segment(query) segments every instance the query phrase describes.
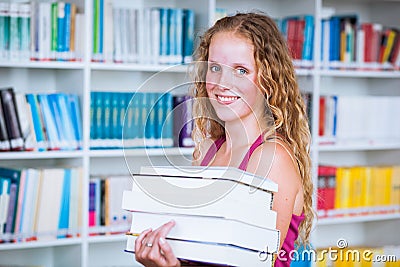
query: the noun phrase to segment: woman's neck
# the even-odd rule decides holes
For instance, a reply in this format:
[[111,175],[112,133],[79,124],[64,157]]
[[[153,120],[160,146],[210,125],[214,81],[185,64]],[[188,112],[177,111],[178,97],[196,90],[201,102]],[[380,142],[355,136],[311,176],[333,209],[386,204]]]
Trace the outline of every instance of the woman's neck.
[[227,122],[225,124],[225,128],[226,144],[225,153],[229,153],[238,149],[244,148],[248,148],[264,131],[261,125],[254,120],[248,121],[247,122],[243,121]]

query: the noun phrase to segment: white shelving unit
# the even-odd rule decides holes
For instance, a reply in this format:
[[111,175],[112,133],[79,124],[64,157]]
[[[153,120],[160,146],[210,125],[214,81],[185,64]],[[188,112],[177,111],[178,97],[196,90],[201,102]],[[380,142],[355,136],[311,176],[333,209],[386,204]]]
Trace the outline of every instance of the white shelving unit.
[[[166,90],[187,80],[186,67],[172,67],[160,65],[91,63],[92,0],[74,0],[80,13],[85,13],[85,28],[87,33],[85,43],[85,56],[82,62],[0,62],[0,87],[12,86],[17,92],[40,92],[48,90],[77,93],[81,99],[83,134],[83,150],[68,152],[16,153],[10,152],[0,154],[0,165],[10,167],[41,167],[69,165],[82,167],[84,184],[82,213],[83,225],[88,225],[88,184],[90,175],[128,173],[124,155],[128,161],[134,161],[137,168],[148,163],[164,164],[170,162],[177,164],[190,164],[191,149],[172,148],[168,149],[134,149],[125,151],[119,150],[89,150],[90,126],[90,92],[111,90],[120,91],[130,91],[139,89],[146,80],[152,77],[152,82],[146,82],[146,90]],[[312,153],[314,184],[318,181],[316,177],[318,163],[345,164],[400,164],[400,142],[374,145],[363,144],[318,146],[318,128],[319,96],[325,93],[348,94],[400,95],[400,71],[375,71],[367,72],[351,70],[320,70],[320,25],[316,23],[314,40],[314,69],[297,69],[298,81],[302,90],[313,93],[313,111],[312,122],[313,136]],[[196,11],[196,29],[202,31],[213,23],[215,8],[225,8],[229,13],[240,11],[262,10],[273,17],[280,17],[302,14],[313,14],[317,22],[321,19],[324,7],[334,8],[337,14],[356,12],[360,15],[360,21],[370,21],[399,27],[400,2],[379,0],[315,0],[311,1],[273,0],[200,0],[196,1],[174,0],[160,1],[130,0],[113,0],[119,4],[133,5],[142,8],[152,6],[191,7]],[[134,262],[134,256],[124,252],[125,240],[124,235],[88,236],[88,227],[84,226],[80,238],[62,239],[51,242],[35,242],[8,244],[0,244],[0,264],[40,265],[48,267],[79,266],[86,267],[115,266],[138,266]],[[317,222],[312,235],[312,242],[315,247],[334,246],[339,237],[345,237],[350,245],[400,245],[400,240],[395,238],[392,233],[396,233],[400,219],[399,214],[390,214],[348,218],[322,219]],[[379,242],[374,241],[379,233]]]

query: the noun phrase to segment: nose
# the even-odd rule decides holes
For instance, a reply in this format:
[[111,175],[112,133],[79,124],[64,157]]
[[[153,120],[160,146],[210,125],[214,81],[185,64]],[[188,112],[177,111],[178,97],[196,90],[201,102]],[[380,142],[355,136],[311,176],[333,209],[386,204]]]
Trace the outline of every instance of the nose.
[[218,82],[217,86],[222,90],[227,90],[231,89],[232,85],[232,72],[228,69],[226,68],[220,73]]

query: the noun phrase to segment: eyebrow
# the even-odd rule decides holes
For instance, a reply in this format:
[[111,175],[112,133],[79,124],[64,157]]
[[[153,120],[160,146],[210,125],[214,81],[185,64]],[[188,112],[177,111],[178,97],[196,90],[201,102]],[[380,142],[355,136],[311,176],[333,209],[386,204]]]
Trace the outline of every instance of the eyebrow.
[[[252,67],[248,64],[244,63],[232,63],[232,65],[236,67],[237,66],[242,66],[250,69]],[[227,65],[214,60],[208,60],[208,62],[219,64],[229,66]]]

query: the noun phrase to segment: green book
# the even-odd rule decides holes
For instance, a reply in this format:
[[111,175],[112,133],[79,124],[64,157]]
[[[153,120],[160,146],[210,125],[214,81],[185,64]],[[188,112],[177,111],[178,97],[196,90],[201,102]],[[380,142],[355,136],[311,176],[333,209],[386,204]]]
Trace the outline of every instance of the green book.
[[58,33],[57,29],[58,9],[58,4],[57,2],[53,2],[51,5],[51,47],[51,59],[55,59],[56,58],[57,46],[57,37],[58,39],[57,33]]
[[10,18],[8,13],[9,7],[9,3],[4,2],[0,2],[0,59],[6,59],[8,58],[9,38],[9,22]]

